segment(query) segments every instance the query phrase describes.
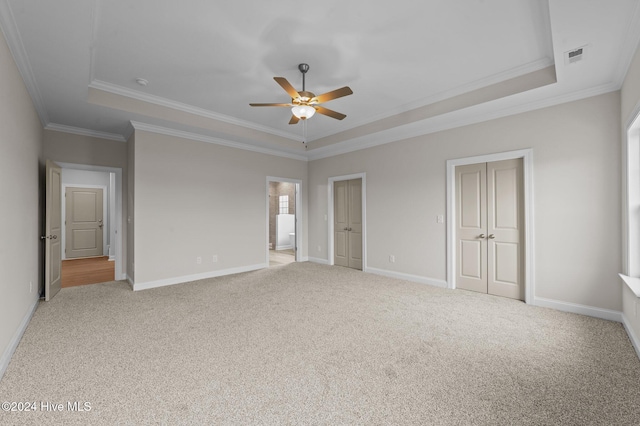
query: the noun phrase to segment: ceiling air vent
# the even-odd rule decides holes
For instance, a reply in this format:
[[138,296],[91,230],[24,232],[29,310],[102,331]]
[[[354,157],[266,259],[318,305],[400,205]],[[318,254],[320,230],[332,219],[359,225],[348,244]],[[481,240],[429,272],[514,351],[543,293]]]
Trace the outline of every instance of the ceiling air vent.
[[576,63],[581,61],[585,59],[586,54],[587,50],[587,46],[583,46],[578,48],[565,52],[565,64],[568,65]]

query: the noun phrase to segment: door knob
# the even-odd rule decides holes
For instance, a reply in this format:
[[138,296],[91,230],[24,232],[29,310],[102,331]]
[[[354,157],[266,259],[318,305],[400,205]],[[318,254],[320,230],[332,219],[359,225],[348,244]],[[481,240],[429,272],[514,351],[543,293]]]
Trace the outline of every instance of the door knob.
[[350,230],[346,227],[342,230],[346,231]]
[[349,226],[348,231],[352,231],[352,227],[351,229]]
[[495,235],[493,234],[491,234],[487,237],[490,239],[495,239]]
[[486,237],[485,234],[480,234],[478,237],[478,238],[483,239]]

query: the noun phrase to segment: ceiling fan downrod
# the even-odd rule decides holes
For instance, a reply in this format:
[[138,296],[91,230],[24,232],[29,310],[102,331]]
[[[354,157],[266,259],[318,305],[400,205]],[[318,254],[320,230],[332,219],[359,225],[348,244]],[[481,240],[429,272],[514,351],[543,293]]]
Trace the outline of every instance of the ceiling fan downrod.
[[302,74],[302,91],[306,91],[305,84],[305,76],[309,69],[309,65],[305,63],[302,63],[298,65],[299,72],[300,71]]

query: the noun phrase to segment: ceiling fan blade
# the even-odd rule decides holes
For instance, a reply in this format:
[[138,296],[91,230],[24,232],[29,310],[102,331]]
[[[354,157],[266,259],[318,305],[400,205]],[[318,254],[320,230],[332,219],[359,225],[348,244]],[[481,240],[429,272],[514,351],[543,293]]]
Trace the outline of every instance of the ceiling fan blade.
[[277,106],[278,107],[289,107],[293,106],[293,104],[277,103],[250,103],[250,106],[257,107]]
[[342,97],[353,94],[353,91],[347,86],[340,88],[320,95],[316,96],[315,100],[319,103],[323,103],[328,101]]
[[292,85],[283,77],[274,77],[274,79],[290,96],[293,99],[300,97],[299,93],[298,93]]
[[297,124],[299,120],[299,118],[294,115],[292,115],[292,116],[289,123],[290,125],[295,124]]
[[314,107],[318,113],[340,120],[344,119],[347,115],[319,106],[314,106]]

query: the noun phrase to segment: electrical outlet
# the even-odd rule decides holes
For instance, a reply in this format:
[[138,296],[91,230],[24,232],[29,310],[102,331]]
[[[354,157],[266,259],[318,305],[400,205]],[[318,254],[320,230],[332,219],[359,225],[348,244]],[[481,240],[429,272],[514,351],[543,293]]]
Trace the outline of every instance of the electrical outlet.
[[213,255],[212,258],[212,262],[214,263],[218,262],[218,257],[217,255]]
[[395,263],[395,256],[393,255],[389,255],[389,262],[391,263]]
[[33,284],[31,280],[29,284],[30,286],[30,293],[34,292],[33,291]]
[[440,223],[444,223],[444,216],[442,215],[437,215],[436,222],[442,224]]
[[197,258],[196,256],[196,264],[198,264],[198,265],[202,264],[202,257],[198,256]]

